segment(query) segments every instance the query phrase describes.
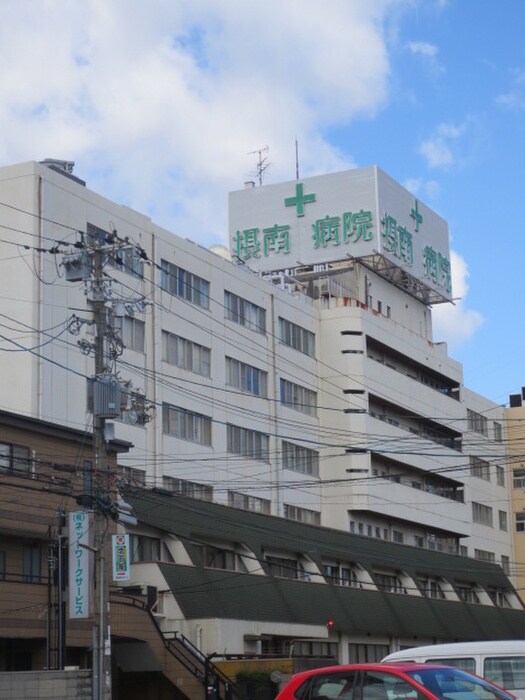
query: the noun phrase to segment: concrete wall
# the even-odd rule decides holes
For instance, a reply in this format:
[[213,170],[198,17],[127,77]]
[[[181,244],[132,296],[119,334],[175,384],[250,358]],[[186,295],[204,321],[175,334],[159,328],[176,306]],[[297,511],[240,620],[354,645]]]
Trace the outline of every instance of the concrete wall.
[[91,671],[85,670],[77,671],[50,671],[28,672],[8,672],[0,673],[0,700],[92,700],[92,684]]

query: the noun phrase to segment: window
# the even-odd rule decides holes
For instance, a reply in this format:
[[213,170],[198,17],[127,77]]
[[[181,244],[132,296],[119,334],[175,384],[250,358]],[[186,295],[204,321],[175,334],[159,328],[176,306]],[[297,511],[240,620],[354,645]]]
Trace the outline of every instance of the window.
[[279,332],[281,342],[311,357],[315,357],[315,334],[283,318],[279,318]]
[[240,557],[235,551],[209,545],[203,545],[203,560],[204,566],[211,568],[225,570],[246,572],[246,568]]
[[429,598],[438,599],[446,599],[439,580],[432,578],[422,578],[417,581],[421,591],[425,597]]
[[478,549],[474,549],[474,558],[482,561],[491,562],[491,563],[495,562],[495,553],[484,550]]
[[184,409],[167,404],[162,405],[163,429],[163,433],[185,440],[207,446],[211,446],[211,418],[207,416]]
[[288,469],[312,476],[319,477],[319,453],[311,449],[282,440],[282,464],[283,468]]
[[160,538],[156,538],[142,535],[137,535],[133,534],[130,536],[131,554],[131,562],[152,561],[160,561]]
[[39,544],[34,544],[32,545],[25,545],[23,548],[23,581],[29,583],[39,583],[41,575],[41,550]]
[[393,542],[402,544],[404,540],[404,536],[403,532],[396,530],[392,530],[392,540]]
[[506,511],[499,510],[499,529],[506,532],[508,530],[508,526],[507,513]]
[[299,562],[295,559],[272,556],[266,556],[266,560],[271,574],[279,577],[297,579],[299,576]]
[[334,584],[337,585],[352,587],[360,587],[360,585],[355,570],[349,566],[337,564],[323,564],[323,570],[324,574],[327,579]]
[[518,489],[525,489],[525,468],[518,469],[514,469],[512,473],[513,475],[513,488]]
[[470,465],[470,474],[475,477],[488,481],[490,481],[490,463],[474,455],[469,455]]
[[503,442],[502,426],[499,422],[495,421],[493,422],[494,436],[494,440],[497,442]]
[[171,294],[205,309],[209,309],[209,282],[165,260],[161,260],[161,288]]
[[232,491],[228,491],[228,505],[235,508],[267,514],[271,514],[271,504],[270,500],[260,498]]
[[496,469],[497,485],[500,486],[504,487],[505,485],[505,469],[501,466],[496,465]]
[[280,383],[280,396],[281,404],[286,405],[296,410],[309,415],[315,416],[317,411],[317,396],[316,392],[281,378]]
[[258,396],[267,397],[267,372],[261,370],[232,358],[226,356],[226,384],[242,391],[248,393]]
[[128,484],[141,486],[145,486],[146,482],[146,474],[144,470],[122,465],[119,465],[118,469],[121,478]]
[[488,506],[476,502],[472,502],[472,512],[473,522],[491,527],[493,526],[493,517],[492,508]]
[[117,269],[137,277],[143,278],[143,260],[137,248],[131,247],[123,247],[108,255],[108,264]]
[[269,436],[261,432],[244,428],[230,424],[227,424],[227,450],[229,453],[241,455],[258,461],[269,462]]
[[166,331],[162,331],[162,359],[165,361],[178,367],[206,377],[210,377],[211,353],[210,349],[201,345]]
[[508,608],[512,607],[509,601],[508,595],[508,591],[504,589],[494,588],[489,588],[488,593],[491,599],[495,606],[500,607]]
[[525,532],[525,512],[518,512],[516,513],[515,514],[515,528],[516,532],[522,533]]
[[86,242],[90,245],[94,245],[95,243],[99,245],[105,245],[109,243],[113,238],[111,234],[103,229],[96,226],[90,223],[87,223],[86,230]]
[[508,556],[502,555],[501,558],[501,567],[503,571],[507,576],[510,575],[510,559]]
[[284,517],[289,520],[316,525],[320,525],[320,513],[316,511],[295,506],[294,505],[284,504]]
[[31,465],[30,450],[28,447],[0,442],[0,471],[5,471],[25,473],[29,473]]
[[140,353],[144,353],[145,345],[145,323],[142,321],[133,317],[125,316],[127,317],[115,317],[115,326],[118,330],[124,346],[129,349]]
[[225,318],[257,332],[262,333],[266,332],[266,310],[230,292],[225,291]]
[[470,603],[479,603],[479,598],[475,589],[475,587],[471,584],[459,584],[457,591],[459,597],[463,602]]
[[406,589],[402,586],[400,577],[396,575],[376,572],[373,577],[378,589],[388,592],[397,593],[406,593]]
[[468,429],[472,431],[480,433],[486,436],[488,435],[488,422],[486,417],[472,410],[467,408],[467,419]]
[[213,497],[213,487],[209,485],[172,477],[168,476],[163,476],[163,487],[172,492],[185,497],[211,502]]
[[379,663],[390,651],[388,644],[367,644],[349,643],[348,647],[349,651],[349,663]]
[[326,671],[315,675],[308,681],[304,683],[303,687],[294,697],[308,698],[310,700],[326,700],[330,698],[347,698],[358,695],[358,690],[353,694],[353,689],[357,684],[358,671],[352,670],[348,671]]
[[[105,253],[105,262],[114,268],[138,277],[143,277],[143,259],[139,251],[139,247],[126,246],[113,251],[108,249]],[[93,245],[106,246],[114,241],[114,235],[90,223],[87,223],[86,232],[86,240],[89,245]]]
[[[488,657],[484,659],[482,674],[484,678],[502,687],[516,689],[525,687],[525,656],[512,656]],[[511,693],[516,693],[516,690],[512,690]]]

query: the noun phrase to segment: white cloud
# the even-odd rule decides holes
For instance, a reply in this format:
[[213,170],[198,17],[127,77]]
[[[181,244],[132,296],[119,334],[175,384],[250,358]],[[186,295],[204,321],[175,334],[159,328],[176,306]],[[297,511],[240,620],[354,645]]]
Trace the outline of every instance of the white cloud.
[[437,305],[433,307],[433,331],[434,339],[438,341],[446,341],[453,353],[462,344],[469,340],[482,325],[484,321],[482,314],[467,307],[468,282],[469,274],[466,262],[459,254],[451,250],[452,289],[454,296],[454,305],[448,304]]
[[436,46],[426,42],[409,42],[408,47],[413,54],[419,54],[424,56],[433,58],[437,56],[438,50]]
[[429,201],[436,200],[439,196],[441,192],[441,186],[436,180],[424,180],[421,178],[409,178],[403,183],[403,186],[416,196],[429,200]]
[[153,0],[149,3],[130,3],[126,0],[88,0],[80,4],[63,0],[20,1],[0,4],[0,79],[2,86],[0,163],[55,157],[77,161],[76,172],[91,188],[153,216],[161,224],[206,245],[226,234],[226,192],[241,187],[255,167],[256,158],[247,153],[270,144],[271,182],[295,177],[294,138],[299,138],[301,174],[308,175],[353,166],[322,135],[328,126],[346,124],[359,115],[372,115],[384,105],[388,96],[389,62],[382,30],[391,8],[399,5],[399,0],[331,0],[330,5],[310,3],[305,13],[300,2],[275,0],[253,3],[237,0],[220,3],[210,0]]
[[418,151],[426,160],[429,168],[447,168],[456,163],[456,157],[453,150],[452,144],[457,141],[466,133],[467,127],[466,123],[458,126],[450,123],[442,123],[437,127],[432,135],[427,139],[421,142]]

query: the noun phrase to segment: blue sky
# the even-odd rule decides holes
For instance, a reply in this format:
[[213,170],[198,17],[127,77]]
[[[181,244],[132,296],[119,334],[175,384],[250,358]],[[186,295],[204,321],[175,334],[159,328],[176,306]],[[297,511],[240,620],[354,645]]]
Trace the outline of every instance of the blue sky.
[[295,137],[298,141],[301,177],[376,164],[450,222],[455,305],[442,305],[435,311],[435,341],[447,340],[450,354],[463,363],[466,385],[503,405],[525,382],[522,358],[525,332],[522,320],[521,285],[525,247],[521,229],[525,149],[525,2],[518,0],[251,0],[86,0],[81,3],[68,0],[0,1],[0,165],[49,157],[76,161],[75,173],[97,192],[150,215],[156,222],[203,245],[227,241],[227,193],[254,176],[256,157],[249,152],[268,146],[268,167],[265,184],[295,178]]

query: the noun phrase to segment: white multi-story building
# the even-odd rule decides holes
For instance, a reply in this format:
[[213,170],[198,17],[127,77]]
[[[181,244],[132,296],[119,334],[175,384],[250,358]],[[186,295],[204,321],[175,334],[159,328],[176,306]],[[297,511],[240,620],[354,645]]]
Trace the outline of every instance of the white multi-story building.
[[[503,408],[464,388],[461,364],[448,357],[446,345],[432,339],[431,305],[451,302],[448,230],[444,221],[376,167],[233,192],[230,201],[231,253],[219,246],[209,251],[154,224],[149,218],[90,191],[65,162],[24,163],[0,169],[0,292],[4,302],[0,325],[2,409],[89,430],[92,419],[86,400],[86,380],[95,374],[89,347],[94,339],[87,299],[96,292],[70,270],[89,266],[91,246],[102,240],[106,249],[104,294],[112,327],[119,330],[125,349],[114,367],[135,408],[114,422],[115,436],[131,441],[135,448],[122,459],[122,472],[132,480],[194,497],[413,546],[456,553],[501,563],[507,569],[512,557]],[[143,422],[144,405],[151,406],[149,422]]]

